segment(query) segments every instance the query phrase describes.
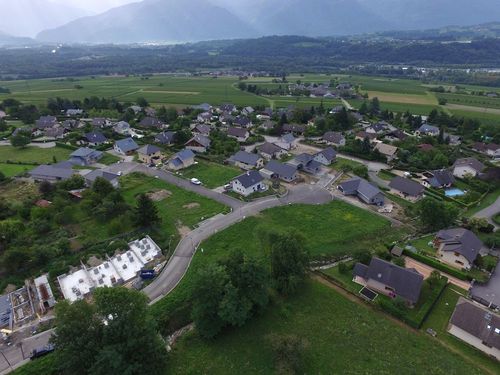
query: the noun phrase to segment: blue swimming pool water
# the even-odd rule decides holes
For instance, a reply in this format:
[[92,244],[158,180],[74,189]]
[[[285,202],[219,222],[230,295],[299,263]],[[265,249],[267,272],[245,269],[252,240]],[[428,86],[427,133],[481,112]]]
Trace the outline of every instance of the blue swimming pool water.
[[456,188],[451,189],[447,190],[446,189],[445,194],[446,196],[451,197],[461,196],[465,194],[465,192],[460,189]]

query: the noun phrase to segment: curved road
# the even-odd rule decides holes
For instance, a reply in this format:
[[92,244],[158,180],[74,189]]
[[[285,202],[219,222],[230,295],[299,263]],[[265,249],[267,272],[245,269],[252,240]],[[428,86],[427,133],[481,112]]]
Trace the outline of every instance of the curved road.
[[481,218],[486,218],[490,224],[495,225],[493,226],[498,230],[500,226],[493,221],[492,218],[498,213],[500,213],[500,197],[498,197],[496,201],[491,205],[487,207],[473,215],[474,217]]

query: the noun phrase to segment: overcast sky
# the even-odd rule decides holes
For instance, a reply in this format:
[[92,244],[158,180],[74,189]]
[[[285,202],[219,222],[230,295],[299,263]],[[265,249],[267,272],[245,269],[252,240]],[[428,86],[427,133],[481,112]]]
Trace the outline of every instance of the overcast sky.
[[114,7],[133,2],[138,2],[141,0],[52,0],[52,1],[70,5],[93,12],[97,13],[102,12],[111,8]]

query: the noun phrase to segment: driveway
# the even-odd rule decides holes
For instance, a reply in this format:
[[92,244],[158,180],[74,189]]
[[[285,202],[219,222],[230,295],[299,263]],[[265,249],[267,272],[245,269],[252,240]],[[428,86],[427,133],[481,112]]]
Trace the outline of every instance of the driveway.
[[500,212],[500,197],[498,197],[496,201],[491,205],[480,211],[475,214],[474,217],[481,218],[486,218],[490,224],[494,225],[497,231],[499,229],[499,225],[495,223],[492,219],[496,214]]
[[378,176],[377,172],[370,171],[368,173],[370,180],[380,187],[383,188],[389,188],[389,182],[383,179]]
[[[437,270],[425,264],[417,261],[409,257],[405,257],[405,268],[413,268],[415,269],[424,276],[424,279],[428,278],[432,272]],[[440,274],[448,278],[449,282],[465,290],[469,290],[471,286],[471,283],[463,280],[458,279],[445,273],[438,270]]]

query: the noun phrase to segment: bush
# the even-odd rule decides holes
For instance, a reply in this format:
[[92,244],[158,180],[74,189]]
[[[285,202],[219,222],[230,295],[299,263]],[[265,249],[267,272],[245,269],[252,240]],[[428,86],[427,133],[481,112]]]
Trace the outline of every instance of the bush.
[[267,336],[268,340],[270,341],[274,357],[276,370],[277,374],[295,374],[300,373],[303,366],[303,354],[305,350],[309,345],[308,341],[295,335],[282,335],[272,334]]

